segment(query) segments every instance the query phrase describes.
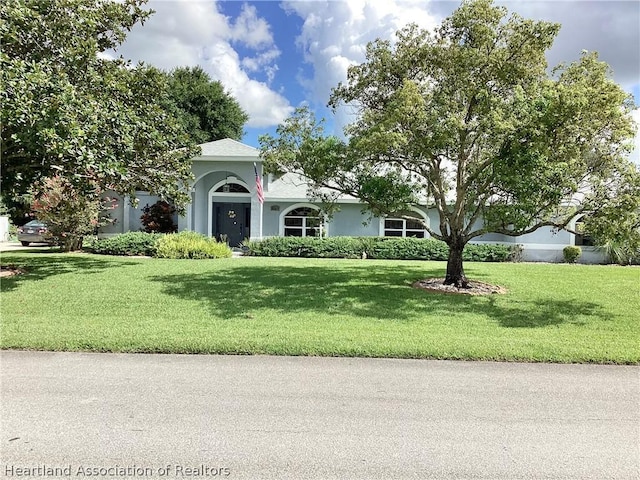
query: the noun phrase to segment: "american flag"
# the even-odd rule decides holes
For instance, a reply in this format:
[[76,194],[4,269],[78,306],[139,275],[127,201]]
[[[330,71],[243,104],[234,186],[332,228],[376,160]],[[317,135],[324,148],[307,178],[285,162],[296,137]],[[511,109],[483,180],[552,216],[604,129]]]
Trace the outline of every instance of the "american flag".
[[262,186],[262,182],[260,177],[258,174],[257,167],[255,163],[254,162],[255,179],[257,196],[260,203],[263,204],[264,202],[264,194]]

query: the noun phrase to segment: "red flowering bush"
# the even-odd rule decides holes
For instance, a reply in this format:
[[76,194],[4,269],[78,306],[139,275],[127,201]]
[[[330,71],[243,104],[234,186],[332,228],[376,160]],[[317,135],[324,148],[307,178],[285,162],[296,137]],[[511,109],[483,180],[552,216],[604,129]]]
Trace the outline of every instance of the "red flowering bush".
[[82,246],[83,237],[96,233],[97,228],[112,222],[107,211],[117,207],[115,198],[105,197],[99,189],[90,189],[86,192],[82,192],[64,177],[54,176],[43,179],[30,191],[33,198],[31,208],[37,219],[47,224],[49,237],[65,251],[79,250]]
[[161,200],[150,206],[146,205],[143,209],[143,214],[141,217],[141,221],[144,227],[144,231],[148,233],[172,233],[177,232],[177,226],[174,221],[174,216],[176,212],[176,208],[165,201]]

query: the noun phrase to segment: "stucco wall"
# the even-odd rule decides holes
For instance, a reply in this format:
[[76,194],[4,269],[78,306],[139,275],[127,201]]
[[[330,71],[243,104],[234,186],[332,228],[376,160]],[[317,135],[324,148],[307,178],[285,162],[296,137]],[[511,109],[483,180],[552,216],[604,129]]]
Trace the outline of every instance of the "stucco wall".
[[108,212],[111,219],[115,219],[115,222],[104,226],[99,229],[99,236],[105,236],[119,234],[128,231],[128,225],[125,225],[123,221],[124,217],[124,208],[125,200],[123,197],[112,192],[110,192],[106,195],[110,198],[116,198],[116,208]]
[[[262,237],[280,236],[282,215],[294,205],[309,204],[309,201],[267,200],[262,207],[258,202],[255,193],[253,160],[245,159],[222,158],[217,160],[194,159],[192,170],[196,180],[192,189],[192,204],[187,207],[188,214],[178,218],[179,230],[191,229],[204,234],[209,234],[212,210],[210,203],[215,201],[236,202],[251,202],[251,238],[260,238],[260,213],[262,209]],[[546,261],[555,262],[563,260],[562,250],[565,246],[574,244],[574,236],[566,231],[556,232],[549,228],[541,228],[535,232],[519,237],[513,237],[497,234],[487,234],[474,239],[473,243],[498,243],[523,245],[523,259],[529,261]],[[357,203],[344,203],[328,225],[328,236],[379,236],[381,229],[381,218],[368,218],[368,214],[362,212],[362,205]],[[157,197],[141,193],[139,206],[135,208],[131,207],[126,215],[124,209],[124,199],[119,199],[118,206],[111,215],[118,220],[116,224],[102,229],[103,234],[114,234],[130,230],[138,230],[142,228],[140,218],[144,205],[156,203]],[[210,201],[209,193],[215,185],[227,179],[234,181],[229,177],[235,177],[239,183],[244,183],[250,192],[250,196],[226,196],[219,200],[215,197]],[[600,263],[604,261],[604,255],[595,248],[583,247],[583,254],[580,261],[587,263]],[[435,231],[439,230],[439,219],[436,209],[422,210],[429,220],[430,227]],[[265,192],[270,191],[267,177],[263,178]]]
[[346,204],[341,206],[340,211],[336,212],[332,220],[329,225],[329,236],[378,236],[379,232],[379,219],[376,217],[369,219],[367,214],[362,214],[361,211],[363,206],[359,204]]
[[129,231],[140,231],[145,230],[141,221],[141,217],[143,213],[143,210],[147,205],[150,206],[156,203],[160,198],[156,196],[141,192],[138,192],[136,195],[139,201],[137,207],[130,207],[129,212]]

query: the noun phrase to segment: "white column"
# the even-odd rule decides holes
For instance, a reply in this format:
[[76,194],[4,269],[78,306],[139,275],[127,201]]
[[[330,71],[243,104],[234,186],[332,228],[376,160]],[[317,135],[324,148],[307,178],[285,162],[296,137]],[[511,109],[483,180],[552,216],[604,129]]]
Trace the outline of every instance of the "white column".
[[194,193],[194,189],[192,188],[189,192],[190,202],[186,207],[186,230],[194,231],[193,224],[193,215]]
[[127,194],[123,198],[123,233],[130,231],[130,198]]
[[263,203],[259,202],[258,201],[259,205],[259,239],[263,239],[263,207],[264,207]]

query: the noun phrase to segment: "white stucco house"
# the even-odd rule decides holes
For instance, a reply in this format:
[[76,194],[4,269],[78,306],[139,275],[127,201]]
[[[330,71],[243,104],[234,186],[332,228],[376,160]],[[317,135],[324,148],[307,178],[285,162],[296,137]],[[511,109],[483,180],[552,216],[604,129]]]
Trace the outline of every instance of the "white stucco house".
[[[287,175],[277,178],[271,175],[264,175],[258,149],[230,139],[224,139],[203,144],[201,155],[193,159],[192,169],[194,180],[190,190],[191,202],[184,215],[177,218],[178,229],[196,231],[218,239],[226,239],[232,247],[247,239],[257,239],[276,236],[385,236],[397,237],[408,236],[425,238],[429,236],[419,223],[393,218],[375,218],[370,222],[362,212],[363,205],[355,198],[340,198],[340,209],[328,223],[320,218],[318,206],[309,201],[305,181],[294,175]],[[498,243],[522,245],[524,259],[531,261],[563,261],[562,249],[568,245],[583,244],[582,239],[566,231],[554,232],[548,228],[542,228],[533,233],[518,237],[491,234],[476,238],[473,243]],[[137,208],[131,207],[127,198],[111,214],[117,221],[102,231],[103,236],[143,229],[140,218],[145,205],[154,203],[159,199],[144,192],[138,192],[139,204]],[[603,255],[594,248],[585,246],[580,260],[587,263],[599,263],[604,261]],[[431,225],[438,225],[437,211],[426,206],[416,206],[414,210]],[[259,202],[255,176],[254,163],[262,181],[264,202]]]

